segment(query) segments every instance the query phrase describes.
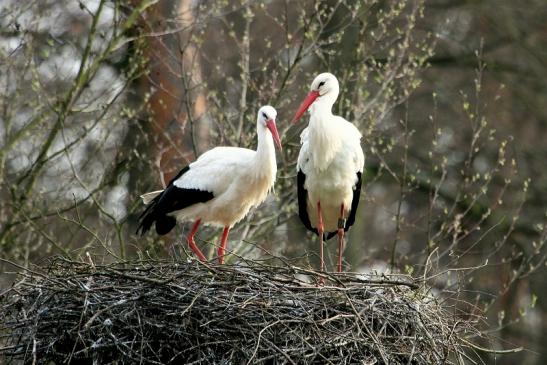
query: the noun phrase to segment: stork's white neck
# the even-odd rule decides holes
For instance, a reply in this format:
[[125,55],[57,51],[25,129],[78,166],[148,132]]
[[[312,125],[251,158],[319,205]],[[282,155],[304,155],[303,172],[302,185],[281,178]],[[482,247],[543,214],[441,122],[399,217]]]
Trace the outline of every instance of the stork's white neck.
[[266,127],[262,123],[258,122],[257,130],[258,142],[256,153],[252,166],[253,169],[257,178],[265,178],[269,179],[273,182],[275,179],[277,168],[274,143],[272,135]]
[[331,95],[326,94],[322,97],[312,104],[310,108],[311,115],[309,125],[309,147],[311,151],[310,157],[315,168],[322,170],[326,169],[330,164],[335,156],[341,145],[342,141],[340,130],[335,117],[332,113],[332,106],[337,96],[326,98]]

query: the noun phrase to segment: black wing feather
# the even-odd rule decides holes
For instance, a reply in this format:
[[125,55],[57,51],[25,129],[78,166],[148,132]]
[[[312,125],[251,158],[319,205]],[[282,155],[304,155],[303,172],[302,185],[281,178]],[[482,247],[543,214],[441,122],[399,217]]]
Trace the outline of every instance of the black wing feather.
[[[350,227],[354,224],[357,210],[360,198],[361,189],[362,181],[362,173],[357,171],[357,181],[354,188],[353,192],[353,196],[351,205],[351,209],[344,228],[344,231],[348,231]],[[337,234],[337,231],[327,233],[327,240],[331,238]]]
[[155,223],[156,232],[160,235],[166,234],[176,225],[176,218],[166,215],[175,211],[181,210],[194,204],[206,202],[214,198],[213,192],[196,189],[178,188],[172,183],[189,170],[189,166],[185,166],[169,183],[165,190],[159,195],[155,197],[139,218],[140,222],[137,233],[145,234],[151,227]]
[[299,168],[297,176],[297,192],[298,198],[299,216],[301,221],[307,229],[316,234],[318,234],[318,230],[316,228],[312,227],[307,210],[307,199],[308,195],[307,191],[304,186],[305,186],[306,175]]
[[361,172],[357,172],[357,180],[356,184],[354,188],[353,196],[350,213],[347,219],[345,227],[345,231],[348,231],[350,227],[354,224],[356,216],[357,209],[359,204],[361,191],[362,181],[362,174]]

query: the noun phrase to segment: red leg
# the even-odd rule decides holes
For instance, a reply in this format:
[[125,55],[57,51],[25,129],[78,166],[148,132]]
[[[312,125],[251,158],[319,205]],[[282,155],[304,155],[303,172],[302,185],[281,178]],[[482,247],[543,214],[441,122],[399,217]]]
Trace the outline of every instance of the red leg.
[[324,244],[323,242],[324,228],[321,210],[320,202],[317,203],[318,221],[318,226],[317,226],[319,238],[320,246],[320,271],[324,271],[325,267],[323,249]]
[[344,215],[344,204],[341,204],[340,215],[340,217],[338,223],[338,233],[337,231],[338,237],[338,272],[342,272],[342,256],[344,244],[344,239],[345,231],[344,233],[345,223],[346,221]]
[[225,251],[227,243],[227,240],[230,229],[230,227],[226,226],[228,227],[224,227],[223,234],[222,233],[221,243],[218,249],[218,258],[219,264],[223,264],[224,262]]
[[187,238],[190,249],[196,254],[201,261],[207,261],[205,257],[201,251],[196,245],[194,239],[194,237],[197,232],[201,219],[197,219],[192,228]]

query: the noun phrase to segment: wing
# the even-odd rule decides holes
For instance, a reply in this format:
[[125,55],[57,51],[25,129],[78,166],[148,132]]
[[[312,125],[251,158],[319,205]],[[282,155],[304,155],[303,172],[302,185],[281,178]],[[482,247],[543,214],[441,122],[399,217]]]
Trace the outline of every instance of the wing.
[[306,127],[302,132],[300,136],[301,142],[301,146],[298,157],[297,162],[297,171],[301,171],[306,172],[309,164],[309,137],[308,139],[309,131],[309,127]]
[[297,192],[298,198],[299,216],[302,222],[307,229],[318,235],[317,229],[312,227],[307,210],[307,200],[308,194],[305,188],[305,183],[306,175],[299,168],[297,176]]
[[157,233],[161,235],[169,232],[176,225],[176,219],[168,214],[188,207],[198,203],[204,203],[223,193],[229,187],[233,180],[233,171],[242,168],[251,161],[255,151],[234,147],[216,147],[204,153],[194,162],[182,169],[169,183],[165,190],[150,201],[149,205],[140,217],[141,221],[137,232],[145,233],[155,223]]
[[[357,180],[353,190],[353,195],[351,205],[351,207],[344,229],[347,232],[351,226],[355,223],[357,209],[359,204],[361,191],[362,179],[362,172],[360,171],[356,173]],[[331,238],[338,233],[334,231],[327,234],[327,240]]]
[[361,172],[357,172],[357,181],[354,188],[353,192],[353,196],[352,200],[350,213],[349,213],[344,230],[348,231],[350,227],[354,224],[357,210],[359,204],[361,191],[362,179],[362,174]]
[[349,214],[344,229],[346,232],[354,224],[357,210],[360,198],[362,182],[362,173],[364,169],[365,157],[360,144],[361,134],[357,128],[351,123],[345,121],[344,126],[348,149],[348,153],[352,156],[353,166],[356,176],[355,184],[353,188],[353,194],[350,213]]
[[341,117],[336,117],[340,128],[341,138],[345,141],[344,145],[345,153],[352,158],[354,171],[358,172],[362,172],[364,167],[365,158],[363,150],[361,146],[361,141],[362,135],[357,127],[353,124],[347,121]]
[[150,192],[143,194],[140,196],[142,200],[145,205],[149,205],[152,201],[152,200],[163,192],[163,190],[158,190],[156,191]]
[[309,133],[309,127],[307,127],[303,129],[300,136],[300,143],[303,144],[306,142],[307,142]]
[[[364,169],[365,157],[362,149],[360,143],[361,134],[357,128],[352,124],[344,120],[344,123],[340,123],[344,126],[344,133],[346,141],[346,154],[352,157],[347,162],[351,161],[351,165],[356,177],[353,189],[353,193],[351,205],[351,208],[344,227],[344,231],[348,231],[349,229],[355,222],[357,210],[360,199],[362,180],[362,173]],[[329,239],[336,235],[337,231],[327,233],[327,239]]]
[[305,173],[306,168],[309,161],[308,154],[308,145],[309,147],[308,138],[309,129],[307,126],[302,132],[300,136],[301,142],[301,148],[298,156],[297,167],[297,191],[299,214],[299,218],[305,227],[312,232],[318,235],[318,230],[312,226],[307,209],[307,205],[308,193],[305,187],[306,176]]
[[195,188],[185,188],[177,187],[175,184],[180,178],[191,171],[190,166],[187,166],[178,173],[176,177],[171,180],[165,190],[151,201],[139,218],[140,222],[137,232],[142,235],[148,231],[155,222],[156,232],[161,235],[168,233],[176,225],[176,219],[168,214],[175,211],[181,210],[195,204],[206,202],[214,198],[214,194],[212,192]]
[[188,172],[184,174],[174,181],[174,185],[180,188],[205,190],[211,192],[216,196],[220,195],[227,190],[234,179],[234,172],[245,168],[252,160],[256,152],[248,149],[233,147],[216,147],[200,156],[196,161],[191,164]]
[[350,212],[348,216],[344,230],[348,231],[350,227],[354,224],[356,216],[357,209],[359,204],[361,191],[362,181],[362,174],[364,170],[365,156],[360,144],[361,134],[357,128],[352,124],[348,122],[349,126],[351,126],[347,128],[349,129],[348,133],[352,135],[354,139],[352,145],[354,166],[356,171],[356,177],[357,177],[355,185],[353,189],[353,195]]

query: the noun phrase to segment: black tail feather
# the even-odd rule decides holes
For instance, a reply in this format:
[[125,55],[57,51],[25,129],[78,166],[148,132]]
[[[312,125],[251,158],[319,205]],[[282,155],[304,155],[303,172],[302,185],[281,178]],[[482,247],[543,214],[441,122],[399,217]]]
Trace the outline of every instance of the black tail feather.
[[164,235],[168,233],[175,227],[176,223],[176,218],[167,215],[160,210],[162,209],[158,209],[158,203],[161,197],[161,193],[158,197],[154,198],[150,204],[146,208],[143,213],[139,216],[140,222],[139,226],[136,233],[141,235],[141,236],[151,229],[152,226],[155,222],[155,229],[158,235]]
[[[337,235],[338,231],[334,231],[330,232],[326,232],[324,236],[324,241],[329,240],[336,235]],[[347,229],[346,230],[347,232]]]
[[144,235],[147,231],[149,231],[152,225],[156,219],[156,215],[154,210],[153,208],[155,204],[153,201],[139,217],[140,223],[137,229],[136,233],[142,235],[140,236]]
[[299,168],[297,176],[297,191],[299,212],[299,216],[301,221],[307,229],[314,233],[318,236],[318,231],[316,228],[312,227],[307,210],[307,204],[308,194],[305,188],[305,184],[306,176]]
[[168,233],[174,228],[176,224],[176,220],[174,217],[165,215],[166,216],[159,217],[156,219],[156,223],[155,227],[156,229],[156,233],[159,235],[164,235]]
[[139,218],[140,222],[139,226],[137,229],[136,233],[142,236],[151,229],[152,225],[158,220],[159,216],[157,207],[161,194],[160,194],[151,201],[144,211],[140,214]]
[[152,226],[155,222],[155,229],[158,235],[164,235],[168,233],[175,227],[176,223],[176,219],[171,216],[159,214],[155,209],[148,210],[148,207],[146,212],[145,210],[145,214],[141,215],[141,221],[136,233],[141,235],[141,236],[151,229]]
[[154,198],[139,217],[140,223],[136,233],[143,235],[150,230],[153,224],[155,223],[156,232],[160,235],[168,234],[176,225],[176,218],[171,215],[178,211],[198,203],[203,203],[215,198],[212,192],[196,189],[184,188],[180,188],[174,185],[174,181],[188,171],[189,167],[187,166],[172,180],[163,192]]

